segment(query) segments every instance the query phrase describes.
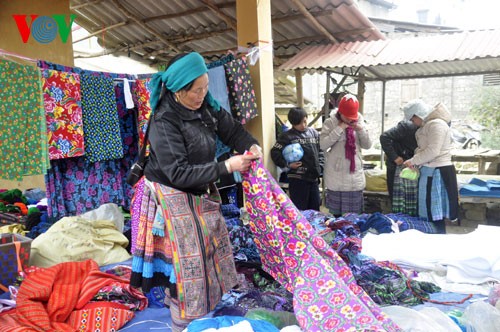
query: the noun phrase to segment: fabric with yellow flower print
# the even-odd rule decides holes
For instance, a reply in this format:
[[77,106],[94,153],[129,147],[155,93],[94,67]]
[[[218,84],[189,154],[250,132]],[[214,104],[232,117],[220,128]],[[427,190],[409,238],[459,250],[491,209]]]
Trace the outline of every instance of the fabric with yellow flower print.
[[47,69],[42,69],[42,78],[43,94],[47,127],[49,157],[51,160],[58,159],[82,156],[84,153],[84,138],[82,114],[81,102],[80,77],[78,74]]
[[350,269],[332,248],[319,236],[315,235],[313,227],[294,205],[275,180],[263,166],[261,161],[254,161],[249,172],[244,174],[243,189],[246,198],[245,207],[250,216],[250,227],[255,236],[255,242],[260,252],[263,268],[294,295],[294,312],[303,331],[402,331],[399,327],[393,323],[357,284]]
[[46,125],[42,100],[40,72],[38,68],[26,65],[22,65],[11,61],[0,59],[0,155],[2,156],[0,164],[0,178],[20,181],[26,175],[44,175],[49,166],[47,147]]

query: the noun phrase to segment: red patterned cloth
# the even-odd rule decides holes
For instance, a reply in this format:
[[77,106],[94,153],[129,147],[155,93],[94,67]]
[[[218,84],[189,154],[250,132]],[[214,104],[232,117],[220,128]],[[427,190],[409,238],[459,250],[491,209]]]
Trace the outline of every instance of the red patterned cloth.
[[144,140],[145,133],[150,115],[151,111],[149,100],[151,91],[149,87],[150,78],[145,79],[137,79],[135,83],[132,88],[132,93],[135,98],[138,112],[138,123],[139,139],[140,147],[142,147]]
[[42,75],[43,93],[45,112],[47,124],[47,129],[49,152],[49,159],[58,159],[81,156],[84,154],[84,138],[82,114],[80,84],[80,76],[77,74],[46,69],[42,69]]
[[[116,326],[117,330],[135,315],[123,305],[105,301],[89,303],[92,298],[102,287],[117,284],[123,287],[130,287],[127,280],[100,271],[96,262],[92,260],[88,260],[81,262],[71,262],[58,264],[46,269],[38,269],[34,272],[27,275],[20,288],[17,296],[16,309],[0,315],[0,332],[58,331],[62,332],[79,331],[111,331],[111,329],[103,329],[104,326]],[[87,317],[84,329],[81,324],[83,315]],[[147,304],[147,299],[142,297],[143,306]]]

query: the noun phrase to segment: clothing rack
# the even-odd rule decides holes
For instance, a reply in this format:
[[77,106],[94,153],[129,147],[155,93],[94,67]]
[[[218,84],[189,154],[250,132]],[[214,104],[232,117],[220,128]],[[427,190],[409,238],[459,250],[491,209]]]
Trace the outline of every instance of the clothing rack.
[[[114,81],[123,81],[126,79],[124,78],[113,78]],[[134,82],[137,80],[131,79],[127,79],[129,83],[130,82]]]

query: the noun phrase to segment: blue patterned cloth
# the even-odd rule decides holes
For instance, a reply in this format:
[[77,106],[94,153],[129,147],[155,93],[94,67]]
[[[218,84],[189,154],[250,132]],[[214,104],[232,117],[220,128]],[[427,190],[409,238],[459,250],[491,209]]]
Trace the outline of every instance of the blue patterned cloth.
[[83,124],[85,143],[85,157],[91,162],[115,159],[119,159],[123,157],[123,151],[120,133],[113,80],[109,78],[92,76],[93,75],[81,75],[82,110]]

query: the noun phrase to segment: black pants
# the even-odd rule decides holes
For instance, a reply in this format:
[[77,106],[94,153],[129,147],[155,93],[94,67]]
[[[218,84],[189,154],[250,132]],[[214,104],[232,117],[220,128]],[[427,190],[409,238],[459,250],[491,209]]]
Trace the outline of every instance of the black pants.
[[391,201],[392,201],[393,196],[394,178],[396,169],[396,165],[393,163],[389,164],[386,164],[386,177],[387,187]]
[[310,210],[308,209],[319,211],[320,205],[320,196],[318,180],[313,182],[299,179],[289,178],[289,194],[290,198],[296,207],[300,210]]

